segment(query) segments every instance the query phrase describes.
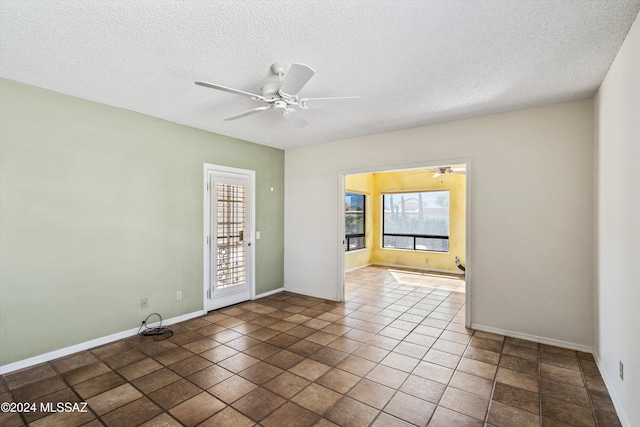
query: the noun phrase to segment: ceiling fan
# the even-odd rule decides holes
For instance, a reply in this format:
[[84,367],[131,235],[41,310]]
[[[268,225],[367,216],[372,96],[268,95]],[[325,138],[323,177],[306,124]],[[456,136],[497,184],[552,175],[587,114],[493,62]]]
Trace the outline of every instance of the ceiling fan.
[[445,166],[441,167],[437,167],[430,169],[424,171],[414,172],[414,174],[420,174],[425,173],[434,172],[432,177],[435,178],[444,175],[448,173],[456,174],[460,174],[464,175],[466,172],[466,168],[462,167],[456,167]]
[[438,168],[434,168],[435,174],[434,172],[433,178],[443,175],[447,173],[459,174],[463,174],[464,175],[466,171],[465,168],[459,167],[436,167]]
[[244,117],[273,109],[280,112],[284,118],[290,121],[295,127],[301,127],[310,124],[298,109],[307,109],[321,107],[328,104],[334,105],[339,101],[348,101],[360,98],[357,97],[299,98],[299,93],[315,73],[312,68],[304,64],[294,63],[287,72],[285,66],[281,64],[274,64],[270,67],[272,73],[277,76],[277,80],[271,79],[264,84],[261,89],[261,95],[202,81],[196,81],[195,84],[251,98],[252,99],[267,104],[223,119],[225,121],[235,120]]

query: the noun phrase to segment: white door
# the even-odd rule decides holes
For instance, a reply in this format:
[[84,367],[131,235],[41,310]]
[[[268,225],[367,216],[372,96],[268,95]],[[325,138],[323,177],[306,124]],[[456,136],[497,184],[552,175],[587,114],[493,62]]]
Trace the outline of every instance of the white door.
[[205,261],[204,265],[205,291],[205,310],[209,311],[252,299],[254,295],[254,249],[252,245],[254,233],[254,201],[253,190],[256,174],[252,171],[205,164],[206,189],[205,202]]

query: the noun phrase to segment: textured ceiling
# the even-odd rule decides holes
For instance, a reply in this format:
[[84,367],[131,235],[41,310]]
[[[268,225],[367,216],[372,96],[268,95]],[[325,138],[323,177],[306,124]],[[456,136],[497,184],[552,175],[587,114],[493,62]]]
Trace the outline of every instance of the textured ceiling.
[[[289,0],[257,1],[111,0],[0,0],[0,76],[25,83],[230,136],[280,148],[295,147],[593,96],[605,75],[640,8],[640,0],[435,1]],[[273,110],[229,122],[221,119],[262,105],[257,101],[193,84],[198,79],[258,94],[273,62],[308,64],[317,72],[300,93],[302,97],[360,96],[362,100],[341,107],[303,111],[311,125],[295,129]]]

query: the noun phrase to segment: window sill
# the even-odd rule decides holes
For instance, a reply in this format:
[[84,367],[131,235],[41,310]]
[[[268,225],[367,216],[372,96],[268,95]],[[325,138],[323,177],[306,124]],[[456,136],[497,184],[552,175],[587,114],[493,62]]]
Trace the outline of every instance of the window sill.
[[368,248],[365,247],[365,248],[351,250],[349,251],[345,251],[345,254],[348,254],[362,252],[370,249]]
[[425,253],[436,254],[449,255],[452,253],[449,251],[445,252],[441,251],[420,250],[406,249],[396,248],[382,247],[380,249],[384,250],[395,251],[407,252],[416,253]]

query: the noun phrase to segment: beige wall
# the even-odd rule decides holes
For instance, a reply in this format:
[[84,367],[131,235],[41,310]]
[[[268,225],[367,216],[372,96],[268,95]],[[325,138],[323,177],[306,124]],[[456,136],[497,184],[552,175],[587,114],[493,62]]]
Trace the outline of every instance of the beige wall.
[[[638,274],[638,261],[640,257],[640,37],[640,19],[637,17],[595,98],[595,164],[597,172],[596,199],[597,219],[596,223],[595,326],[595,340],[594,353],[623,425],[628,427],[640,425],[640,318],[640,281]],[[619,361],[624,363],[624,380],[619,377]]]
[[471,292],[472,324],[477,327],[587,350],[591,350],[593,333],[593,272],[591,268],[593,253],[593,174],[592,167],[593,100],[578,101],[405,130],[319,145],[287,150],[285,154],[285,287],[294,291],[335,299],[339,297],[338,287],[342,273],[339,268],[343,237],[339,232],[339,211],[344,208],[339,196],[339,179],[346,174],[450,163],[452,159],[470,159],[467,187],[472,202],[466,207],[471,220],[467,277]]

